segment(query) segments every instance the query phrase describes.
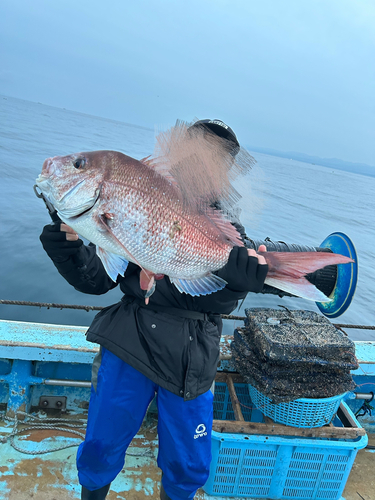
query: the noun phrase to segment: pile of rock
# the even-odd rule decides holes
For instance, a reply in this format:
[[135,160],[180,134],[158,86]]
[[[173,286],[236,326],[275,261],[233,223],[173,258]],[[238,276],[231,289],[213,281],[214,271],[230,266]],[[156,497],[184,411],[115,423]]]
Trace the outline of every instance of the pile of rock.
[[234,340],[231,345],[232,353],[237,371],[244,377],[246,381],[275,403],[286,402],[301,398],[327,398],[353,390],[355,386],[350,371],[359,368],[355,353],[355,345],[344,333],[331,324],[328,319],[312,311],[281,309],[255,309],[246,309],[245,328],[239,328],[235,331]]

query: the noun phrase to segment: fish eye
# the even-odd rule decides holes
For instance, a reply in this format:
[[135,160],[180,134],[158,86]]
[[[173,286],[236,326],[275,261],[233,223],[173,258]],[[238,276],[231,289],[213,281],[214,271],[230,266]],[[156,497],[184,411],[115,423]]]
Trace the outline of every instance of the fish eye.
[[73,166],[77,169],[81,169],[85,166],[86,162],[85,158],[78,158],[73,164]]

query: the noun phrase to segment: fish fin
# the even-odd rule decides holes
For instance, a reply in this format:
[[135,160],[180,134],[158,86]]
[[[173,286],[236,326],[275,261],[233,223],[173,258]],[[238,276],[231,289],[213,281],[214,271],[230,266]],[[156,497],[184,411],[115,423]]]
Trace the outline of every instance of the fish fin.
[[155,283],[155,279],[161,279],[159,273],[158,278],[155,278],[156,274],[152,272],[144,269],[142,269],[140,275],[140,287],[141,289],[146,291],[145,298],[148,298],[154,293],[156,285]]
[[97,254],[101,261],[108,275],[115,283],[118,275],[124,276],[126,270],[128,265],[128,261],[124,258],[116,254],[109,252],[105,250],[98,246],[96,249]]
[[154,161],[158,166],[154,169],[166,177],[171,176],[177,183],[182,202],[191,209],[199,211],[202,206],[210,205],[213,200],[219,200],[229,207],[233,207],[241,197],[232,184],[233,180],[238,176],[248,173],[255,161],[242,147],[235,158],[229,153],[228,142],[224,138],[211,134],[207,134],[207,130],[203,127],[193,127],[189,123],[177,120],[176,124],[168,130],[157,134],[153,155]]
[[317,302],[329,302],[333,299],[331,299],[318,289],[306,279],[304,277],[296,278],[292,281],[286,281],[285,279],[271,278],[267,277],[265,281],[266,284],[288,293],[305,299],[310,300]]
[[225,241],[225,243],[229,243],[236,246],[244,246],[241,236],[237,229],[233,225],[225,216],[220,210],[210,208],[205,211],[205,214],[210,220],[219,230],[223,234]]
[[354,262],[351,258],[338,254],[326,252],[258,252],[259,254],[264,256],[269,267],[270,273],[274,270],[287,275],[299,277],[313,272],[326,266],[331,265],[344,264]]
[[323,252],[259,252],[259,254],[264,256],[269,268],[265,283],[292,294],[300,297],[319,302],[328,302],[331,300],[307,280],[305,278],[306,275],[324,267],[330,265],[346,264],[354,261],[348,257],[338,254]]
[[147,301],[146,300],[146,305],[148,304],[148,300],[149,298],[154,292],[156,288],[156,284],[154,278],[151,281],[150,279],[149,287],[147,291],[146,290],[145,298]]
[[143,290],[148,290],[149,288],[149,284],[154,278],[154,273],[153,273],[150,271],[143,269],[142,268],[140,275],[140,288]]
[[222,289],[226,286],[227,282],[218,276],[211,273],[203,277],[190,280],[186,279],[170,278],[170,280],[176,287],[181,293],[186,293],[193,296],[207,295],[213,293]]
[[[107,223],[108,219],[106,215],[108,212],[101,214],[98,218],[99,225],[103,230],[107,231],[116,242],[118,244],[122,247],[125,253],[129,256],[131,261],[136,264],[143,269],[143,268],[139,262],[135,259],[131,253],[120,241],[113,232],[112,230]],[[111,218],[113,218],[112,215],[111,213]]]
[[151,158],[151,155],[149,155],[139,160],[142,163],[146,165],[151,167],[152,168],[154,164]]
[[176,180],[171,173],[165,166],[162,162],[160,163],[159,164],[157,158],[151,158],[151,155],[148,156],[140,160],[140,162],[152,169],[160,175],[164,177],[171,184],[176,188],[179,188],[178,184]]

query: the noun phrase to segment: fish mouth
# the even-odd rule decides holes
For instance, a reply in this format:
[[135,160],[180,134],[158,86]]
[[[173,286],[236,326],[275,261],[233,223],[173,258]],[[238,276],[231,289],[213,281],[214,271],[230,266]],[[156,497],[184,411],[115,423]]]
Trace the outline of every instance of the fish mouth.
[[78,192],[81,186],[85,181],[84,179],[78,183],[70,190],[62,196],[56,196],[56,191],[49,185],[49,178],[42,173],[36,178],[36,186],[38,186],[44,196],[57,212],[61,219],[65,221],[72,220],[87,214],[89,212],[96,206],[101,194],[102,183],[95,191],[94,196],[86,200],[82,203],[73,207],[67,207],[63,205],[69,205],[69,200]]

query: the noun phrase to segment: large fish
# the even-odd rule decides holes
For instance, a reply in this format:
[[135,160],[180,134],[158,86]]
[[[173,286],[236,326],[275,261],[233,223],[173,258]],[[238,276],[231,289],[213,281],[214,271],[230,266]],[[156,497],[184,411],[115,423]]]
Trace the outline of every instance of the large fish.
[[[211,198],[219,193],[225,198],[225,182],[213,187],[217,174],[201,192],[203,180],[195,185],[191,177],[187,183],[182,176],[179,183],[179,170],[169,168],[167,159],[139,161],[116,151],[95,151],[55,157],[46,159],[36,183],[44,195],[52,203],[61,219],[79,234],[96,245],[98,255],[112,280],[116,281],[118,274],[123,276],[129,261],[141,266],[141,288],[146,290],[146,297],[152,294],[156,280],[166,274],[179,291],[195,296],[209,294],[225,287],[226,281],[212,273],[225,265],[233,245],[243,246],[240,235],[223,213],[210,207],[210,203],[202,201],[208,192]],[[303,276],[325,266],[352,262],[349,258],[331,253],[319,252],[294,253],[264,252],[264,256],[269,266],[266,283],[277,288],[301,297],[321,302],[330,300]],[[191,161],[199,163],[201,156],[196,150]],[[185,189],[181,188],[184,181],[189,186]],[[194,199],[191,204],[187,200],[190,196]],[[181,161],[185,170],[187,161]]]

